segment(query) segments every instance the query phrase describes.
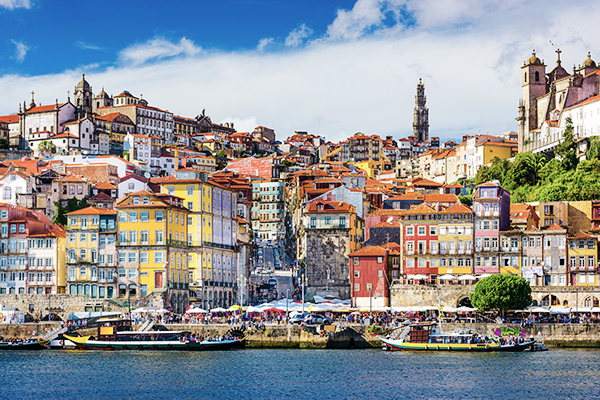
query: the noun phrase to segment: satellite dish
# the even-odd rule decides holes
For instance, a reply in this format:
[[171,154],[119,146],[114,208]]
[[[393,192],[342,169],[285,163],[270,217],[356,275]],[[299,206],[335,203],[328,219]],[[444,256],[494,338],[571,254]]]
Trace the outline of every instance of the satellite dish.
[[387,220],[388,223],[392,223],[393,221],[393,217],[389,217]]
[[151,176],[149,172],[146,171],[144,174],[144,177],[148,179],[149,177],[150,179],[150,175]]

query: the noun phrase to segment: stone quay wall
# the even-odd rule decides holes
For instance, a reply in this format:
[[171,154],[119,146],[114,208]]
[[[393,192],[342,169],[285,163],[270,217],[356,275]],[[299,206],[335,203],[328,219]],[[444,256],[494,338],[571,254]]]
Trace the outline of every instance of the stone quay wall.
[[[455,307],[459,306],[461,301],[469,297],[469,293],[474,291],[474,285],[395,285],[391,287],[391,306],[396,307],[419,306],[434,306]],[[578,307],[592,307],[594,298],[600,301],[600,287],[550,287],[534,286],[532,289],[532,296],[534,304],[541,305],[545,298],[548,300],[548,304],[558,306],[570,307],[574,309]]]
[[[45,318],[49,314],[53,314],[65,322],[69,315],[74,312],[95,311],[111,311],[128,312],[128,308],[127,299],[93,299],[83,296],[64,294],[41,295],[33,294],[5,294],[0,296],[0,303],[3,307],[12,308],[25,313],[25,322]],[[141,299],[131,299],[131,308],[153,305],[160,308],[164,308],[166,304],[166,299],[165,292],[154,292]]]
[[[337,332],[328,332],[322,336],[316,332],[316,327],[301,327],[297,325],[266,325],[264,330],[253,329],[248,331],[247,348],[289,348],[312,349],[355,349],[381,348],[381,343],[376,337],[372,337],[366,325],[351,325],[343,327],[337,327]],[[534,324],[532,328],[527,330],[527,336],[531,335],[551,346],[560,347],[600,347],[600,324]],[[58,329],[60,325],[56,323],[25,323],[17,326],[13,324],[0,324],[0,333],[5,337],[13,337],[24,338],[40,336]],[[201,335],[214,337],[226,334],[230,330],[240,327],[233,325],[205,325],[171,324],[165,326],[171,330],[190,331]],[[441,328],[445,332],[451,332],[457,328],[469,329],[473,332],[483,334],[490,334],[500,328],[510,328],[516,331],[524,330],[519,324],[486,324],[444,323]],[[96,329],[79,330],[81,335],[96,335]]]

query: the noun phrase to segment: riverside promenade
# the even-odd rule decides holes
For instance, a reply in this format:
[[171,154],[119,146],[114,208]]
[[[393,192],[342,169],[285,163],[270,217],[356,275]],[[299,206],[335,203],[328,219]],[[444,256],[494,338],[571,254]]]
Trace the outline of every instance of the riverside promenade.
[[[371,335],[369,327],[364,325],[333,325],[317,333],[317,326],[310,326],[266,324],[264,329],[248,329],[247,348],[284,348],[321,349],[380,348],[381,344],[379,340]],[[600,347],[600,324],[581,324],[539,323],[528,330],[527,335],[532,335],[539,340],[543,339],[546,344],[558,347]],[[50,323],[40,324],[33,324],[7,325],[0,325],[0,333],[5,337],[18,337],[23,338],[38,336],[57,329],[59,325]],[[446,332],[451,332],[456,328],[467,328],[476,333],[489,334],[500,330],[506,332],[524,330],[519,324],[453,323],[444,323],[442,329]],[[171,330],[186,330],[205,336],[220,336],[232,329],[239,329],[240,325],[227,325],[223,324],[207,325],[183,324],[168,324],[164,326]],[[96,334],[95,328],[79,331],[83,334]]]

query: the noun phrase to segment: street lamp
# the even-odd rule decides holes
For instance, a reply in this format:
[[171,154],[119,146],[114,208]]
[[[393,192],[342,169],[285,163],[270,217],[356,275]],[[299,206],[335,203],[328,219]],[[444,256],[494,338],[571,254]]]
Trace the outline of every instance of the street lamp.
[[289,294],[290,288],[286,289],[286,325],[288,325],[289,317]]
[[370,295],[370,320],[372,317],[372,284],[369,289]]
[[302,313],[304,313],[305,299],[304,290],[305,281],[304,274],[302,274]]

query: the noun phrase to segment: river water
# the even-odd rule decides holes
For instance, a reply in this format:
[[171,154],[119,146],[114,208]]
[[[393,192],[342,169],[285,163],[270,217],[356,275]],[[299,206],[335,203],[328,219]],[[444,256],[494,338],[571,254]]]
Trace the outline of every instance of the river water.
[[554,350],[538,353],[489,353],[485,354],[389,352],[374,350],[246,350],[219,352],[118,352],[49,350],[45,351],[4,351],[0,353],[0,398],[15,399],[228,399],[367,399],[423,398],[448,399],[600,398],[600,351],[587,349],[572,350]]

